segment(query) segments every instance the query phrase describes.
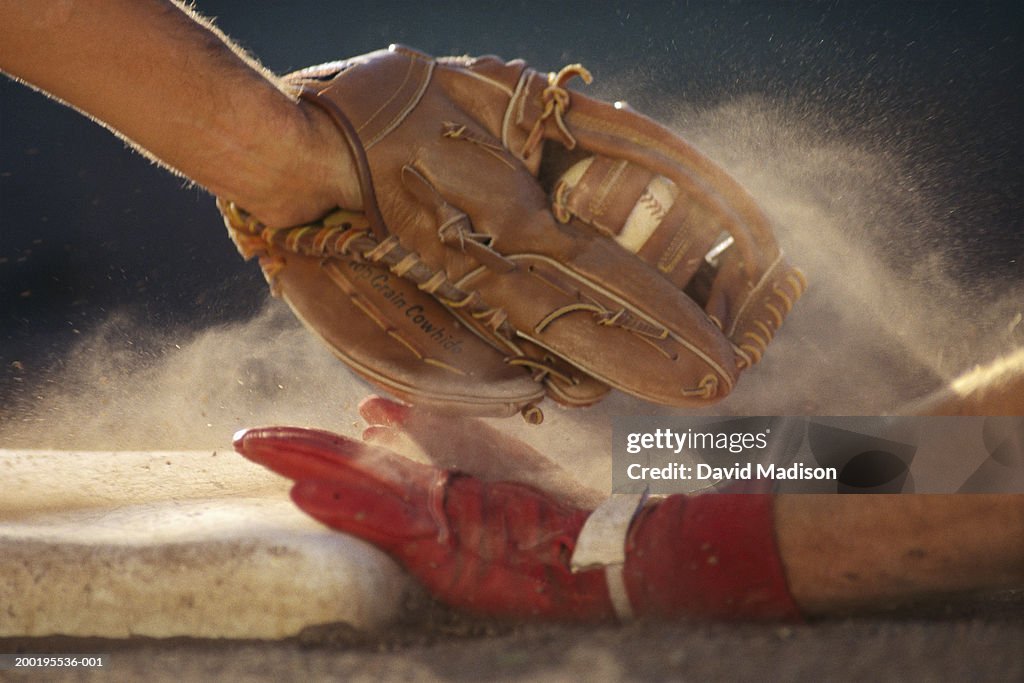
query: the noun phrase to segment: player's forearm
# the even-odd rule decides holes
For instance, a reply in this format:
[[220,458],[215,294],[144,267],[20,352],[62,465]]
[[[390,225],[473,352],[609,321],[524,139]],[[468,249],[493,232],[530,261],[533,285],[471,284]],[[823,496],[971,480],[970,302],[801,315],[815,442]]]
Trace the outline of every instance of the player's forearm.
[[313,108],[298,106],[262,69],[230,47],[224,38],[169,0],[43,0],[32,2],[0,0],[0,68],[90,115],[167,165],[214,193],[237,202],[266,223],[282,225],[309,220],[340,203],[359,209],[354,174],[336,162],[347,158],[346,146],[326,116]]
[[[875,611],[954,594],[1024,587],[1024,495],[941,495],[859,496],[794,494],[781,496],[712,494],[690,497],[679,495],[649,504],[637,514],[628,531],[623,579],[633,615],[775,618],[840,614],[856,611]],[[589,539],[585,527],[578,541],[588,562],[594,549],[602,549],[600,532],[615,528],[615,511],[623,511],[612,502],[592,514],[603,523],[590,526],[594,531]]]
[[857,608],[879,608],[922,596],[976,590],[1024,586],[1024,495],[944,495],[862,496],[789,495],[776,498],[775,525],[780,554],[793,596],[805,614],[821,614]]

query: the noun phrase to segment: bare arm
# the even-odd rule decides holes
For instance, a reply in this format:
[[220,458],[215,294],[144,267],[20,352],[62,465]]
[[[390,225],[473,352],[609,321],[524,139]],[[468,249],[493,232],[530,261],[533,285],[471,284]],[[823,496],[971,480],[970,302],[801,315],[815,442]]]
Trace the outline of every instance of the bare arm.
[[775,517],[779,549],[793,596],[806,614],[824,614],[853,609],[876,609],[929,595],[1024,586],[1024,495],[897,495],[887,496],[821,495],[793,495],[777,497]]
[[[1024,495],[828,495],[794,494],[775,496],[774,525],[779,554],[792,595],[804,614],[818,615],[857,610],[878,610],[931,596],[974,591],[1024,587]],[[522,443],[480,421],[461,421],[399,406],[380,398],[364,401],[359,411],[371,426],[363,436],[372,444],[405,452],[410,444],[436,466],[466,471],[486,481],[513,480],[533,485],[560,499],[585,508],[595,507],[607,496],[581,486],[557,464]],[[663,547],[672,547],[672,537],[666,536]]]
[[337,205],[361,209],[358,181],[344,142],[324,113],[314,108],[301,106],[280,89],[273,76],[241,52],[207,22],[172,0],[0,0],[0,69],[86,113],[170,169],[185,176],[217,195],[235,201],[270,226],[285,226],[313,219]]

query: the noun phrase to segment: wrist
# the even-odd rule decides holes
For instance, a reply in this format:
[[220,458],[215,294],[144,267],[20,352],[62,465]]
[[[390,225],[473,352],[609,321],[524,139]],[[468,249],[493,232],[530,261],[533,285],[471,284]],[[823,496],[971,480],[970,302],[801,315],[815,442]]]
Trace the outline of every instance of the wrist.
[[216,194],[233,201],[267,227],[288,227],[314,221],[338,206],[352,210],[360,210],[362,206],[359,181],[351,155],[342,135],[325,112],[302,101],[289,100],[283,96],[267,114],[275,123],[262,129],[274,133],[256,141],[249,154],[249,161],[240,162],[236,186]]
[[619,620],[627,621],[638,616],[673,618],[683,616],[729,619],[797,619],[801,614],[790,592],[775,536],[774,497],[766,495],[717,494],[690,497],[679,495],[647,504],[642,496],[614,496],[591,514],[578,538],[572,560],[574,570],[603,568],[609,600]]
[[330,204],[327,209],[339,207],[355,211],[363,209],[362,194],[355,161],[343,134],[324,110],[303,100],[297,100],[295,107],[299,114],[306,141],[301,147],[301,153],[296,155],[297,168],[292,180],[308,188],[312,199],[319,199],[321,203]]
[[799,619],[800,611],[790,591],[775,535],[774,496],[754,494],[709,494],[690,497],[679,495],[649,505],[638,513],[627,536],[624,581],[633,611],[640,616],[678,617],[683,615],[727,619]]

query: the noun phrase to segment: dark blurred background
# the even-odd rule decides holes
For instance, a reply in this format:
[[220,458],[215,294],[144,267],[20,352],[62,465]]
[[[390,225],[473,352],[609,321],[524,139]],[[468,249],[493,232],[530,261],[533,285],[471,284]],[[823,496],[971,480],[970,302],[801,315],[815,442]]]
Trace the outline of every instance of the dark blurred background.
[[[671,100],[702,108],[750,94],[799,101],[832,113],[827,122],[837,134],[894,147],[929,171],[927,190],[938,195],[950,213],[951,234],[965,281],[981,273],[1002,278],[1021,278],[1024,249],[1022,160],[1024,156],[1022,81],[1024,77],[1024,12],[1022,3],[832,2],[526,2],[476,3],[360,1],[243,2],[228,0],[197,0],[197,8],[277,73],[402,42],[434,54],[489,53],[521,58],[546,71],[577,60],[592,69],[598,80],[593,92],[610,98],[625,97],[637,108],[658,117],[668,116]],[[69,346],[117,311],[159,329],[194,329],[254,314],[267,294],[257,267],[242,263],[225,234],[211,197],[148,163],[99,126],[10,80],[0,78],[0,401],[25,392],[39,368],[59,366]]]

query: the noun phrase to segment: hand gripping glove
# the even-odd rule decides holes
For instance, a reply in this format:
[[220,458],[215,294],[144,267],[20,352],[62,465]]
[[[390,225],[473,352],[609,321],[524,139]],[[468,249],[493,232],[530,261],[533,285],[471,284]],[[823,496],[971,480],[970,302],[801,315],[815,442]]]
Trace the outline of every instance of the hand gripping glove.
[[687,407],[721,399],[729,393],[742,370],[757,362],[805,285],[801,272],[786,264],[766,216],[737,182],[669,130],[621,105],[604,103],[565,88],[573,76],[591,78],[578,64],[549,75],[492,56],[435,59],[405,47],[393,48],[300,71],[285,78],[305,102],[325,109],[345,136],[359,167],[365,214],[336,213],[317,224],[270,232],[232,204],[220,204],[243,255],[259,255],[274,289],[357,372],[408,401],[470,413],[539,415],[534,406],[545,394],[569,405],[591,405],[612,387],[653,402]]
[[[365,540],[391,555],[438,600],[477,616],[510,618],[534,618],[564,621],[598,621],[647,616],[669,618],[686,616],[729,619],[794,619],[800,614],[789,592],[774,537],[772,497],[764,495],[712,494],[697,497],[675,496],[635,509],[609,514],[577,509],[533,488],[512,482],[485,482],[464,474],[414,462],[388,451],[326,432],[288,427],[249,429],[236,435],[235,448],[246,457],[296,481],[291,497],[300,508],[327,526]],[[586,534],[602,536],[595,544],[617,543],[620,556],[604,566],[589,559],[581,568],[574,558]],[[605,518],[594,533],[585,531],[591,516]]]

